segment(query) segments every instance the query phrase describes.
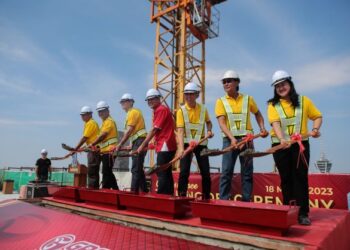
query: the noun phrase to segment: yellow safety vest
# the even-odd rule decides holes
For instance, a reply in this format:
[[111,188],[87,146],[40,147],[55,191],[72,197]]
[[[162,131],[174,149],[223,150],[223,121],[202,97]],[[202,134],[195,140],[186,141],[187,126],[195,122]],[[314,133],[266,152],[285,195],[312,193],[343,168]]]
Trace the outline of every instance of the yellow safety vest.
[[[185,134],[184,143],[188,143],[193,140],[197,142],[201,139],[203,133],[205,121],[206,108],[205,105],[196,104],[200,106],[200,116],[199,123],[192,123],[190,122],[188,113],[186,107],[183,105],[181,108],[184,120],[185,126]],[[200,144],[202,145],[207,145],[207,141],[205,141]],[[195,132],[194,137],[192,134],[191,130],[195,130]]]
[[[287,117],[284,110],[282,106],[279,101],[275,106],[277,112],[278,112],[280,119],[281,127],[283,135],[283,138],[288,141],[290,140],[290,136],[295,133],[300,133],[301,129],[301,125],[303,113],[303,98],[300,94],[299,97],[299,107],[296,107],[294,111],[294,116],[291,117]],[[272,143],[278,143],[280,142],[279,137],[278,139],[276,135],[271,137]],[[291,125],[292,126],[292,130],[290,130]],[[289,132],[292,131],[291,133]]]
[[[248,114],[249,106],[248,108],[249,100],[249,96],[247,95],[243,95],[242,105],[242,109],[241,113],[233,113],[232,109],[228,102],[226,97],[221,97],[222,102],[224,106],[225,112],[226,112],[228,121],[230,128],[229,128],[233,136],[244,136],[248,134],[254,132],[251,130],[247,130],[247,122]],[[236,125],[236,122],[240,122],[240,128],[238,129]],[[224,138],[226,135],[222,133]]]

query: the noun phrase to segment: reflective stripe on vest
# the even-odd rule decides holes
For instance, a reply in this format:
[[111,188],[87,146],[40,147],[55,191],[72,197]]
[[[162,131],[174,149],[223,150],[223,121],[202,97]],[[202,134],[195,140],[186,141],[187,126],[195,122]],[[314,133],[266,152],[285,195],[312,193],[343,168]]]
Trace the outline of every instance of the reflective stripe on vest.
[[[230,128],[229,128],[233,136],[243,136],[247,134],[248,133],[252,133],[252,131],[251,130],[247,130],[248,107],[249,97],[248,95],[243,95],[242,108],[242,109],[241,113],[233,113],[232,109],[227,100],[226,96],[220,98],[224,106],[225,111],[227,115],[228,121]],[[240,129],[237,129],[236,122],[240,122]],[[223,132],[223,137],[227,136]]]
[[143,135],[144,135],[148,132],[144,129],[141,129],[138,131],[133,135],[129,137],[130,141],[133,142],[137,139]]
[[[104,142],[99,143],[100,149],[102,149],[110,145],[117,144],[118,140],[118,138],[117,137],[113,137]],[[117,127],[115,121],[112,119],[113,122],[115,127],[116,133],[118,132],[117,129]]]
[[[133,135],[129,137],[129,139],[131,143],[135,141],[137,139],[143,135],[147,134],[147,131],[145,129],[141,129],[138,131]],[[127,128],[127,121],[129,113],[132,110],[130,109],[127,113],[126,118],[124,124],[124,132],[126,132]]]
[[110,145],[116,144],[118,141],[116,137],[114,137],[109,139],[105,142],[101,142],[99,145],[101,149],[102,149]]
[[[200,108],[200,116],[199,123],[191,123],[189,120],[189,116],[187,110],[185,106],[181,106],[181,108],[184,120],[185,126],[185,134],[184,143],[188,143],[193,140],[197,142],[201,139],[203,133],[204,127],[205,117],[205,113],[206,109],[204,105],[197,104]],[[195,129],[195,134],[193,137],[191,131]],[[200,145],[206,145],[206,142],[204,142]]]
[[[285,113],[283,108],[279,101],[276,105],[275,103],[275,108],[278,113],[279,117],[280,117],[281,127],[284,139],[288,141],[290,140],[290,136],[295,133],[300,133],[301,131],[302,114],[303,110],[303,98],[300,94],[299,96],[299,107],[296,107],[294,112],[294,116],[291,117],[287,117]],[[280,141],[276,136],[272,136],[271,138],[273,143],[279,143]],[[292,126],[293,128],[291,133],[289,133],[289,127]]]

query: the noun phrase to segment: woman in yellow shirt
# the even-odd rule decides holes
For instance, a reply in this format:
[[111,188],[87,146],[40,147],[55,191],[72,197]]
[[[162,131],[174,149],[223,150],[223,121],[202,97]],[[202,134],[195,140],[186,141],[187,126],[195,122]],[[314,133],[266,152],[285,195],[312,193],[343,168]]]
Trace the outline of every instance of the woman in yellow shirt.
[[[308,135],[316,138],[320,136],[320,129],[322,122],[322,115],[312,102],[308,97],[297,94],[291,76],[286,72],[281,70],[275,72],[272,78],[272,85],[274,88],[274,97],[268,101],[268,118],[272,128],[271,132],[272,146],[283,144],[284,148],[273,154],[273,157],[280,176],[283,199],[283,203],[287,205],[294,199],[299,207],[300,206],[298,221],[300,225],[310,225],[311,222],[308,216],[309,210],[308,173],[308,167],[310,155],[310,149]],[[300,156],[300,149],[298,143],[290,144],[290,137],[294,134],[300,134],[303,138],[301,143],[305,148],[303,153],[305,157],[304,162]],[[309,133],[308,128],[308,120],[313,120],[313,129]]]

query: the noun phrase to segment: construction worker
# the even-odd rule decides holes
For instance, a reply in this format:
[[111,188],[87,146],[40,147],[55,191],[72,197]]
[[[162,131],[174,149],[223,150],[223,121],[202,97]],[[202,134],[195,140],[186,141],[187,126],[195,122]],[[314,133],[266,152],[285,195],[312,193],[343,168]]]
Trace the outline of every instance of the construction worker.
[[[308,167],[310,155],[310,147],[308,139],[308,135],[316,138],[320,136],[320,129],[322,122],[322,114],[308,97],[300,95],[296,92],[292,78],[286,71],[280,70],[274,73],[272,77],[272,85],[274,88],[274,96],[268,102],[268,115],[269,123],[272,125],[271,136],[273,146],[280,144],[284,145],[284,150],[279,150],[273,154],[273,157],[279,173],[281,181],[281,186],[284,204],[289,205],[291,200],[295,200],[297,205],[300,206],[298,221],[300,225],[310,225],[311,222],[308,216],[309,209]],[[290,139],[300,134],[300,144],[296,143],[291,145]],[[313,120],[313,127],[310,134],[308,130],[308,120]],[[299,151],[304,147],[304,152]]]
[[[204,105],[199,104],[195,101],[199,96],[200,90],[199,86],[193,82],[189,82],[184,89],[185,104],[176,112],[176,122],[178,141],[178,154],[183,156],[184,149],[188,148],[190,141],[195,141],[197,142],[204,137],[205,131],[205,123],[207,128],[207,134],[209,138],[213,137],[212,128],[212,124],[209,117],[207,109]],[[202,178],[202,199],[210,199],[211,182],[210,173],[209,160],[208,156],[201,156],[200,153],[202,150],[207,148],[207,140],[196,147],[192,152],[195,154]],[[178,184],[178,196],[187,196],[188,179],[190,174],[190,170],[193,154],[191,153],[181,158],[180,165],[180,172]]]
[[[80,114],[82,119],[84,123],[83,135],[75,148],[75,151],[78,151],[84,144],[89,145],[95,141],[99,135],[99,127],[96,121],[92,118],[93,110],[88,106],[82,106]],[[87,153],[88,175],[88,187],[94,189],[99,189],[99,171],[101,159],[99,152],[91,151]]]
[[[124,111],[127,113],[125,121],[125,131],[123,137],[117,145],[115,149],[116,153],[128,140],[130,140],[132,152],[138,149],[138,148],[146,138],[147,133],[145,129],[145,124],[143,116],[141,111],[133,107],[134,99],[131,94],[127,93],[120,98],[120,103]],[[131,171],[132,175],[131,186],[131,190],[137,192],[141,189],[142,192],[148,192],[144,171],[144,162],[146,151],[139,154],[132,156],[132,166]]]
[[115,122],[110,115],[109,108],[108,104],[104,101],[99,101],[97,105],[96,109],[100,118],[102,119],[102,124],[100,128],[100,134],[96,139],[91,145],[94,151],[98,145],[102,158],[102,188],[106,188],[111,189],[119,190],[116,179],[113,173],[114,158],[111,153],[113,149],[117,143],[118,133],[117,126]]
[[52,170],[51,165],[51,160],[47,158],[48,152],[46,149],[42,149],[41,152],[41,158],[39,158],[36,162],[36,180],[40,182],[45,182],[49,179],[51,179]]
[[[174,158],[177,148],[175,135],[174,131],[175,127],[175,123],[173,117],[169,108],[161,104],[161,96],[158,90],[154,89],[149,89],[146,94],[146,100],[150,108],[153,109],[153,124],[152,128],[145,139],[137,150],[137,154],[141,154],[153,137],[155,138],[155,150],[157,154],[156,162],[158,166],[164,164],[168,163]],[[158,194],[165,194],[174,195],[174,183],[172,173],[172,168],[170,167],[165,170],[157,172],[158,180]]]
[[220,195],[220,199],[227,200],[231,198],[231,183],[235,165],[238,155],[239,157],[241,166],[241,177],[242,201],[251,201],[252,196],[253,178],[253,161],[252,157],[246,157],[240,156],[238,154],[248,148],[253,148],[253,143],[251,142],[241,148],[236,148],[239,141],[248,134],[253,133],[253,130],[250,117],[250,113],[254,113],[262,137],[266,137],[268,133],[265,129],[263,116],[261,114],[252,96],[239,93],[239,89],[240,79],[238,74],[233,69],[225,72],[221,80],[225,91],[226,95],[218,99],[216,103],[215,111],[223,136],[223,149],[231,145],[235,150],[225,153],[222,158],[222,173],[220,179],[220,184],[219,189]]

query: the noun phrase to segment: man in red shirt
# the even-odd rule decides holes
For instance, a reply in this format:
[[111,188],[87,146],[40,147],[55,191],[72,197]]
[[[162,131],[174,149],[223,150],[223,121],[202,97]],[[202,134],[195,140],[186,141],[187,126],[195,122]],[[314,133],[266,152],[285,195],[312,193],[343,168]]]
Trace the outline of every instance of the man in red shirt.
[[[146,99],[150,108],[153,109],[153,126],[151,130],[148,134],[146,138],[137,150],[137,153],[142,153],[143,149],[146,147],[153,137],[155,138],[155,148],[157,155],[156,161],[158,166],[170,162],[174,158],[177,146],[174,132],[175,128],[175,123],[172,115],[170,110],[166,106],[162,105],[160,100],[161,96],[158,90],[154,89],[147,90]],[[158,180],[158,194],[165,194],[174,195],[174,184],[171,166],[165,170],[157,172]]]

